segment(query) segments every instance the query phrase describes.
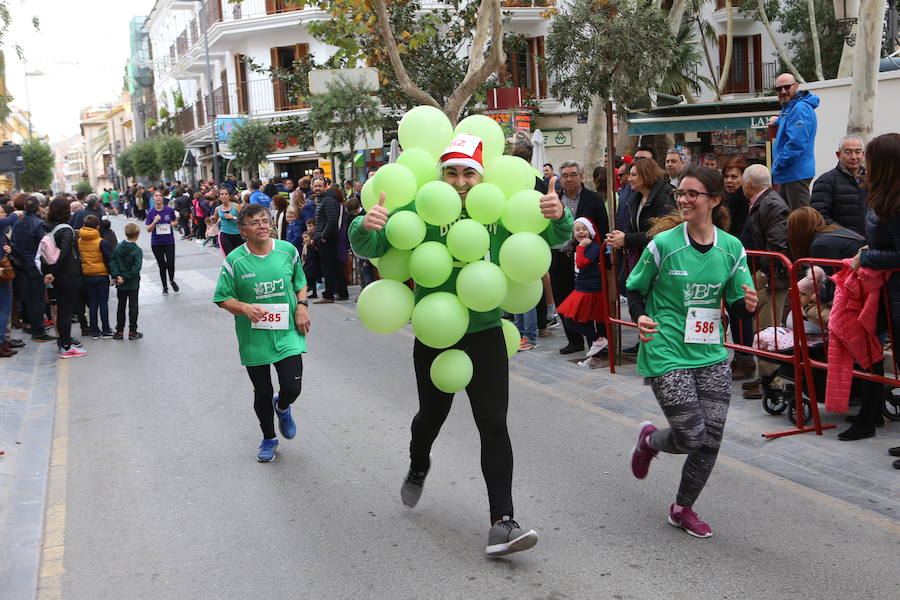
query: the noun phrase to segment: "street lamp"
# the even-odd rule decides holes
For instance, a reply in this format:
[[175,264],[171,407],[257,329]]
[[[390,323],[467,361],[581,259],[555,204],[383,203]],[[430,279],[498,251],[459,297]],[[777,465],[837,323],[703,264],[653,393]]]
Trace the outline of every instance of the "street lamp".
[[834,9],[835,17],[838,26],[838,30],[844,39],[846,44],[851,47],[855,45],[856,38],[856,34],[852,32],[852,28],[858,21],[860,4],[860,0],[832,0]]

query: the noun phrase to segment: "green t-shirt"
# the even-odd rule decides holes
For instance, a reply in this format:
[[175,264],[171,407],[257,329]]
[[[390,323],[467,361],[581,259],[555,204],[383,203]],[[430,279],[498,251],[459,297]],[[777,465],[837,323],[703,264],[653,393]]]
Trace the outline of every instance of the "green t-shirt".
[[114,203],[118,201],[119,194],[117,190],[112,190],[110,193],[111,201]]
[[269,314],[287,325],[280,329],[255,329],[249,318],[243,315],[235,315],[235,327],[237,335],[241,364],[245,366],[254,366],[271,364],[289,356],[296,355],[306,351],[306,339],[295,329],[294,314],[297,304],[296,293],[307,285],[299,254],[293,244],[280,240],[273,240],[272,251],[265,256],[258,256],[251,253],[245,244],[232,251],[223,263],[213,300],[218,303],[232,298],[245,303],[282,305]]
[[109,205],[110,203],[110,196],[109,192],[103,192],[101,195],[101,199],[103,204],[105,205]]
[[722,299],[729,305],[744,297],[743,285],[753,286],[743,246],[737,238],[717,228],[712,248],[703,254],[691,245],[685,223],[674,228],[658,235],[648,244],[626,282],[626,287],[647,297],[646,314],[658,324],[658,332],[650,342],[640,344],[636,371],[643,376],[655,377],[676,369],[685,369],[709,366],[726,360],[728,356],[724,343],[724,328],[719,321],[719,343],[686,343],[685,338],[689,309],[694,308],[721,311]]
[[[364,216],[360,215],[352,222],[349,229],[349,238],[353,249],[358,255],[370,258],[382,256],[391,246],[387,239],[385,230],[368,232],[362,228]],[[564,214],[559,220],[550,220],[546,229],[540,234],[551,248],[571,238],[573,222],[572,216],[568,208],[564,208]],[[479,312],[469,309],[469,325],[466,333],[473,333],[500,326],[500,320],[504,311],[498,308],[487,312]],[[511,234],[499,221],[486,226],[490,237],[489,253],[491,262],[499,265],[499,248]],[[416,304],[425,296],[438,291],[456,293],[456,279],[464,264],[454,260],[452,273],[447,281],[436,288],[426,288],[417,284],[414,293]],[[446,244],[446,238],[450,225],[440,227],[426,223],[426,234],[423,241],[436,241]],[[391,215],[401,210],[415,211],[415,203],[411,203],[392,212]],[[469,218],[464,208],[458,220]]]

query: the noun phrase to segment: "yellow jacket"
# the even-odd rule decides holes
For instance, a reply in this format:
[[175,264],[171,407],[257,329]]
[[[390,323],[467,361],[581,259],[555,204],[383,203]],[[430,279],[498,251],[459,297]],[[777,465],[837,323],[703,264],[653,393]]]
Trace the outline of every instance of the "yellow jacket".
[[82,263],[82,273],[86,276],[110,275],[105,263],[101,245],[102,239],[98,230],[90,227],[82,227],[79,232],[78,245]]

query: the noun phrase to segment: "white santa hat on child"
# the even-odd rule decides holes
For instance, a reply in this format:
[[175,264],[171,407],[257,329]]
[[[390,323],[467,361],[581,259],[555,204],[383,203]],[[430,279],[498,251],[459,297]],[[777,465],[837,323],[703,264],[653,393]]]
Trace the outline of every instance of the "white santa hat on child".
[[483,155],[483,145],[482,140],[478,137],[470,134],[460,133],[455,136],[440,158],[440,165],[442,168],[446,166],[459,166],[473,168],[481,174],[484,174]]
[[579,223],[583,225],[588,231],[591,238],[592,239],[596,238],[596,227],[590,219],[586,217],[580,217],[575,219],[574,223]]

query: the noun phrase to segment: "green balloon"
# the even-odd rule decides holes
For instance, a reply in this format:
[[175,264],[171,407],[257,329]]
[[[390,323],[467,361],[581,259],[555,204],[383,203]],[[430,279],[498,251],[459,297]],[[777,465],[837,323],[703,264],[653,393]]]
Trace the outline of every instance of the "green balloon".
[[389,212],[405,206],[415,199],[418,186],[415,175],[405,166],[394,163],[380,167],[373,178],[373,191],[377,202],[381,192],[385,193],[385,207]]
[[496,309],[507,295],[507,279],[500,268],[491,262],[482,260],[466,265],[457,276],[456,289],[459,299],[470,309],[477,312],[486,312]]
[[519,191],[533,189],[535,185],[535,178],[530,164],[520,157],[503,155],[486,164],[483,181],[494,184],[501,189],[505,197],[509,198]]
[[416,148],[423,149],[433,156],[440,156],[452,140],[454,134],[452,125],[446,115],[438,108],[431,106],[424,105],[413,108],[404,115],[398,126],[398,136],[400,144],[404,150]]
[[391,333],[400,329],[408,323],[412,315],[415,303],[413,292],[405,285],[397,281],[383,279],[371,283],[364,288],[359,296],[357,304],[357,315],[364,326],[374,332],[384,334]]
[[472,115],[462,120],[456,127],[454,132],[455,134],[466,133],[479,137],[483,143],[483,156],[484,164],[488,164],[493,160],[503,154],[505,148],[506,140],[505,134],[499,124],[493,119],[484,115]]
[[370,211],[373,206],[378,203],[378,197],[375,193],[373,185],[374,185],[374,177],[367,180],[363,185],[361,191],[361,203],[366,212]]
[[499,253],[500,266],[509,279],[522,283],[539,279],[548,271],[551,260],[551,256],[549,246],[539,235],[529,232],[514,233],[502,243]]
[[490,245],[490,236],[486,228],[481,224],[471,219],[461,219],[451,226],[446,237],[446,245],[452,255],[459,261],[469,263],[483,259],[488,252]]
[[417,303],[413,311],[411,320],[413,329],[417,338],[424,344],[430,347],[440,349],[446,348],[456,343],[465,335],[469,322],[469,311],[456,296],[447,292],[435,292],[424,297]]
[[410,279],[409,263],[411,252],[410,250],[402,250],[395,248],[390,248],[384,255],[378,258],[377,266],[380,274],[384,278],[402,282]]
[[480,183],[470,189],[466,195],[465,204],[466,211],[471,218],[485,225],[493,223],[500,219],[502,215],[506,204],[506,200],[502,191],[495,185],[488,183]]
[[548,226],[549,222],[543,215],[540,209],[540,203],[541,193],[534,190],[522,190],[509,198],[502,216],[502,223],[505,228],[512,233],[528,232],[540,233]]
[[461,212],[462,204],[458,192],[449,184],[443,181],[431,181],[422,186],[415,195],[416,211],[421,218],[427,223],[439,226],[448,225],[456,220]]
[[424,222],[415,212],[405,210],[396,212],[390,216],[385,227],[386,236],[391,245],[402,250],[408,250],[416,247],[422,242],[426,234],[426,226]]
[[438,171],[437,162],[433,156],[428,152],[420,148],[410,148],[401,153],[396,163],[403,165],[409,169],[415,176],[419,187],[430,181],[435,181],[438,177]]
[[417,284],[427,288],[435,288],[441,285],[450,277],[453,266],[453,260],[446,246],[439,242],[432,241],[422,243],[412,251],[409,261],[409,270],[412,277]]
[[541,297],[543,290],[543,283],[541,279],[538,279],[522,283],[507,279],[507,291],[506,295],[499,305],[504,311],[513,314],[523,314],[536,307]]
[[514,323],[506,319],[501,319],[502,330],[503,334],[508,358],[514,356],[519,350],[521,339],[520,333]]
[[430,370],[430,375],[435,387],[446,393],[455,393],[464,389],[470,383],[473,373],[473,364],[470,358],[463,350],[451,349],[442,352],[433,360]]

